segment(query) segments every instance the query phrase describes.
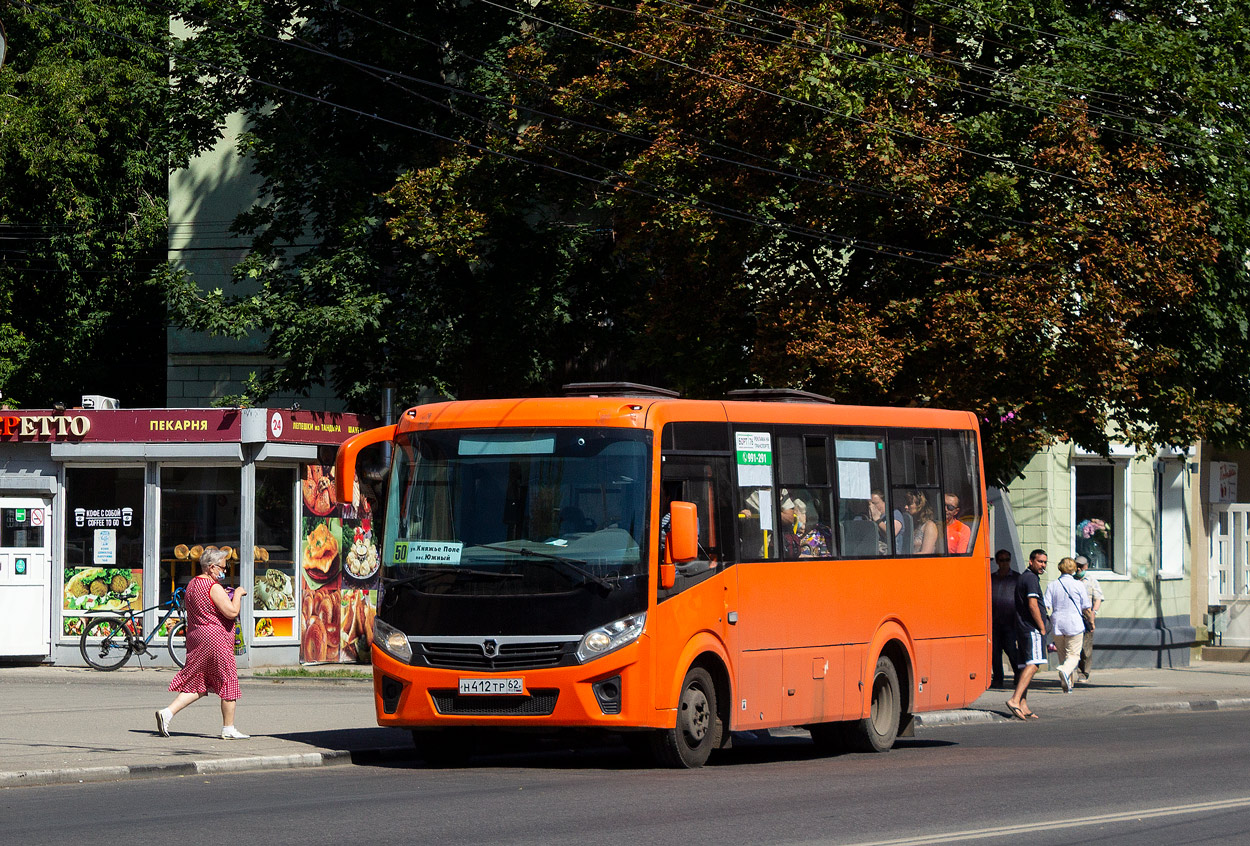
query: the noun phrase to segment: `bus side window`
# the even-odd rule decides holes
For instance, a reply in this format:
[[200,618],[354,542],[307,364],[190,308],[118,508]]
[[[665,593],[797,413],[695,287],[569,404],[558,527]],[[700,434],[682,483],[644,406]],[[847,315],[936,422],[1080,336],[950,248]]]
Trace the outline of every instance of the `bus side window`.
[[838,555],[845,558],[870,558],[890,555],[892,543],[887,526],[885,531],[875,518],[873,495],[885,491],[885,442],[883,434],[840,434],[835,437],[835,447],[838,511]]
[[794,430],[777,436],[778,450],[778,521],[777,530],[779,537],[781,558],[833,558],[835,547],[832,513],[832,491],[829,485],[828,452],[828,437],[823,434],[811,434]]
[[776,559],[776,514],[772,488],[748,487],[739,487],[741,506],[736,517],[739,558],[745,561]]
[[898,555],[941,555],[946,553],[947,545],[945,503],[941,486],[937,434],[929,432],[895,433],[890,440],[890,472],[894,507],[901,509],[909,517],[911,540],[910,548],[900,548]]
[[693,502],[697,508],[699,531],[699,557],[694,561],[677,566],[677,583],[665,596],[680,592],[720,571],[732,561],[732,533],[729,529],[731,508],[728,458],[669,455],[664,458],[661,486],[661,520],[667,514],[669,501]]
[[980,485],[977,470],[979,465],[975,439],[970,432],[944,432],[941,436],[941,445],[943,496],[947,529],[948,550],[950,554],[967,554],[972,552],[972,539],[976,537],[981,516]]

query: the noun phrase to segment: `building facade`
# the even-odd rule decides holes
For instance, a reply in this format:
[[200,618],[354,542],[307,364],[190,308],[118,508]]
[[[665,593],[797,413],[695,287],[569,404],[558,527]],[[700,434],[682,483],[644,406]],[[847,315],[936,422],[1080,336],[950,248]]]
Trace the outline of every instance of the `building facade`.
[[1203,472],[1194,450],[1143,452],[1117,445],[1106,458],[1066,444],[1058,444],[1035,455],[1007,490],[1021,546],[1015,555],[1019,569],[1033,548],[1046,549],[1050,562],[1046,578],[1057,578],[1056,563],[1064,556],[1086,555],[1105,595],[1095,634],[1094,667],[1163,667],[1186,666],[1202,632],[1192,613],[1194,557],[1205,548],[1200,490]]

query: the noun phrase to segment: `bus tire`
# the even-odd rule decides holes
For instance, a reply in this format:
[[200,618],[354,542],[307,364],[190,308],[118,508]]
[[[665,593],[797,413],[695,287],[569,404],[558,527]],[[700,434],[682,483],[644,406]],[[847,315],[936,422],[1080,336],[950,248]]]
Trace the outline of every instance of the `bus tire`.
[[692,667],[683,679],[675,727],[656,732],[652,738],[652,752],[655,759],[661,766],[691,769],[701,767],[719,742],[721,724],[718,716],[715,686],[709,673],[701,667]]
[[901,718],[901,692],[897,671],[891,658],[880,656],[871,680],[871,695],[869,716],[851,724],[851,730],[846,734],[850,747],[856,751],[869,752],[885,752],[892,748],[897,737]]

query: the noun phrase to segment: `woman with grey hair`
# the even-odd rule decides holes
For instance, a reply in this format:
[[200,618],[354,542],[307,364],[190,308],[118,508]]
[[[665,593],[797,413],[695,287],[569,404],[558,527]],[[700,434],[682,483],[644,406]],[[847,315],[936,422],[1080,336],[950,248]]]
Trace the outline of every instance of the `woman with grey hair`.
[[234,649],[234,628],[246,590],[240,587],[230,596],[221,583],[225,579],[228,553],[218,549],[208,549],[200,557],[200,574],[193,578],[186,588],[185,603],[187,628],[186,643],[186,664],[170,683],[169,690],[178,693],[169,706],[156,712],[157,729],[161,736],[170,737],[169,727],[174,714],[211,692],[220,697],[223,722],[222,739],[245,739],[249,737],[235,729],[234,720],[239,688]]

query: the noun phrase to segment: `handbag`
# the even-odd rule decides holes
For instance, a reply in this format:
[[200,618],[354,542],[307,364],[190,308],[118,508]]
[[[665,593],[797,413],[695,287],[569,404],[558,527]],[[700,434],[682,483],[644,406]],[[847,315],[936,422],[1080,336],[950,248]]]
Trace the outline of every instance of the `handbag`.
[[1094,627],[1092,609],[1083,609],[1070,594],[1065,587],[1063,589],[1069,600],[1073,602],[1082,618],[1085,633],[1094,631]]

